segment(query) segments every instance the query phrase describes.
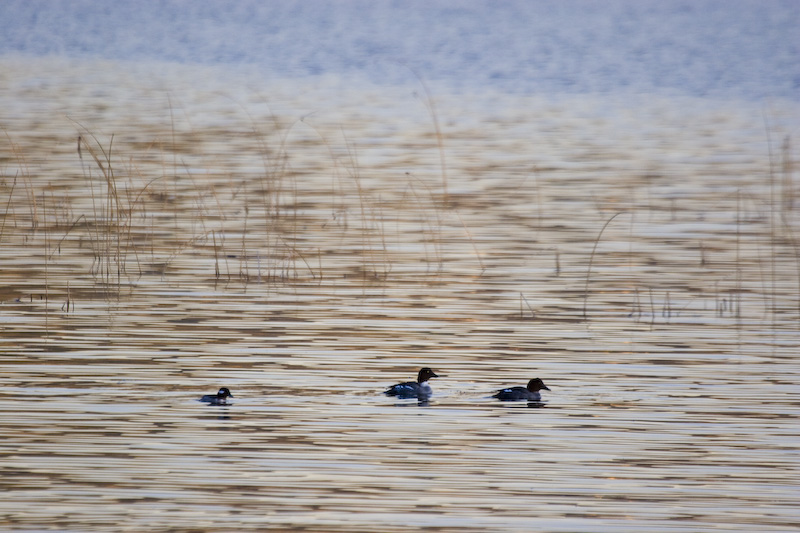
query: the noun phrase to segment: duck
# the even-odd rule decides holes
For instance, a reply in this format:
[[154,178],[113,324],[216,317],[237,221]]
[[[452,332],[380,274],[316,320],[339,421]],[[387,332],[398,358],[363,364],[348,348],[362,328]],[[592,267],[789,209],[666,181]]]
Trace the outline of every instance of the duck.
[[524,400],[537,402],[541,400],[540,390],[550,390],[543,382],[540,378],[534,378],[529,381],[526,387],[519,386],[502,389],[496,392],[492,397],[504,401],[517,401]]
[[210,394],[202,396],[199,401],[211,404],[212,405],[223,405],[227,404],[227,398],[234,397],[233,395],[227,387],[223,387],[215,394]]
[[424,367],[419,370],[416,382],[407,382],[395,384],[387,389],[384,393],[388,396],[395,396],[402,399],[415,398],[424,400],[429,398],[432,394],[432,390],[428,382],[429,378],[439,377],[430,367]]

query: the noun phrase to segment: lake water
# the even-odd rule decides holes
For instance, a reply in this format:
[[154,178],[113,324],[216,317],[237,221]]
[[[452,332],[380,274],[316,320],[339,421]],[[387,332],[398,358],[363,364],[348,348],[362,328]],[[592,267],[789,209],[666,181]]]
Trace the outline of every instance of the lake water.
[[702,0],[658,1],[526,0],[482,1],[374,0],[257,2],[252,0],[224,2],[209,0],[99,4],[93,1],[7,0],[0,5],[0,16],[5,23],[0,39],[0,54],[50,55],[143,62],[160,61],[182,64],[222,65],[253,69],[264,85],[276,78],[343,77],[349,94],[365,80],[389,86],[416,86],[412,70],[430,82],[467,92],[492,90],[522,94],[662,93],[755,100],[778,98],[800,99],[800,51],[795,31],[800,24],[800,10],[794,0]]
[[[417,4],[405,11],[391,3],[291,4],[276,6],[167,3],[161,11],[115,8],[87,17],[95,3],[8,3],[0,9],[17,21],[0,45],[0,370],[3,382],[0,412],[0,529],[78,531],[684,531],[792,531],[800,528],[800,415],[798,349],[800,318],[800,257],[796,137],[798,121],[796,47],[784,25],[797,17],[792,3],[685,3],[611,3],[606,11],[591,3],[538,3],[540,19],[523,4]],[[546,65],[574,65],[573,75],[545,81],[516,63],[528,48],[526,28],[554,28],[564,20]],[[434,397],[426,404],[382,396],[386,386],[413,378],[421,365],[435,368]],[[633,61],[600,20],[627,27],[647,58],[657,49],[681,67],[659,76],[652,60]],[[496,402],[491,393],[538,376],[549,386],[542,405]],[[313,41],[298,38],[279,61],[266,51],[303,31],[356,52],[304,54]],[[587,28],[595,27],[612,69],[583,56]],[[670,42],[650,38],[659,18],[686,30],[687,39]],[[229,406],[207,406],[196,399],[227,385],[235,396]],[[710,36],[719,46],[703,46],[704,21],[726,20],[731,30]],[[722,78],[707,72],[715,49],[730,68]],[[373,61],[382,45],[406,64]],[[448,14],[441,33],[425,32]],[[522,48],[497,60],[512,41]]]

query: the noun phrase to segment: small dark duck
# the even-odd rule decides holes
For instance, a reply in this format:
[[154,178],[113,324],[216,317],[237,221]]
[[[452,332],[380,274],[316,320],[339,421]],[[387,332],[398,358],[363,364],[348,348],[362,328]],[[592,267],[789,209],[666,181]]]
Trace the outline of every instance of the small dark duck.
[[543,382],[540,378],[534,378],[529,381],[526,387],[519,386],[507,388],[498,391],[491,397],[504,401],[520,401],[524,400],[537,402],[541,400],[540,390],[550,390]]
[[227,404],[227,398],[233,398],[233,395],[228,388],[223,387],[215,394],[204,395],[199,401],[211,404],[212,405],[223,405]]
[[432,390],[428,382],[430,378],[439,377],[431,368],[425,367],[419,370],[418,377],[416,382],[407,382],[396,384],[388,388],[384,393],[389,396],[395,396],[401,399],[416,398],[422,400],[427,400],[432,394]]

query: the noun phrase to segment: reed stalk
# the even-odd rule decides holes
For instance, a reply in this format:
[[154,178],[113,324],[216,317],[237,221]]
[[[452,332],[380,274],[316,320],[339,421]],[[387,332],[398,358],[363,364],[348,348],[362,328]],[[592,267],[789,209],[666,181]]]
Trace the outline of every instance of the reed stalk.
[[607,220],[596,237],[589,259],[585,281],[584,296],[583,311],[582,316],[584,321],[588,321],[587,310],[587,305],[589,293],[589,285],[592,265],[596,250],[603,233],[610,223],[618,216],[624,212],[617,212]]

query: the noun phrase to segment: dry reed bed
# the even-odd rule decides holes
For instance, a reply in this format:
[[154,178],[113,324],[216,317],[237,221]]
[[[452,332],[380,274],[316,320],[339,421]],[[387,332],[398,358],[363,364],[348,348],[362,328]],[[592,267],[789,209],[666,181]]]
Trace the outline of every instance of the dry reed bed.
[[[763,149],[714,135],[709,123],[667,143],[683,118],[666,117],[663,130],[652,124],[644,138],[631,136],[629,122],[588,121],[581,130],[578,118],[556,109],[538,130],[531,117],[492,117],[476,124],[442,120],[427,94],[423,120],[416,129],[397,129],[378,116],[332,121],[244,113],[223,125],[194,127],[191,118],[168,107],[159,121],[130,119],[125,125],[60,116],[52,126],[25,120],[6,128],[0,148],[0,256],[3,262],[3,307],[45,299],[49,311],[66,311],[88,299],[127,298],[141,286],[230,288],[298,286],[321,292],[337,287],[367,287],[411,284],[421,294],[430,286],[445,286],[454,292],[497,292],[492,304],[513,319],[599,319],[606,315],[649,321],[692,317],[797,321],[800,316],[800,255],[793,144],[763,132]],[[732,119],[718,113],[709,118],[724,124]]]

